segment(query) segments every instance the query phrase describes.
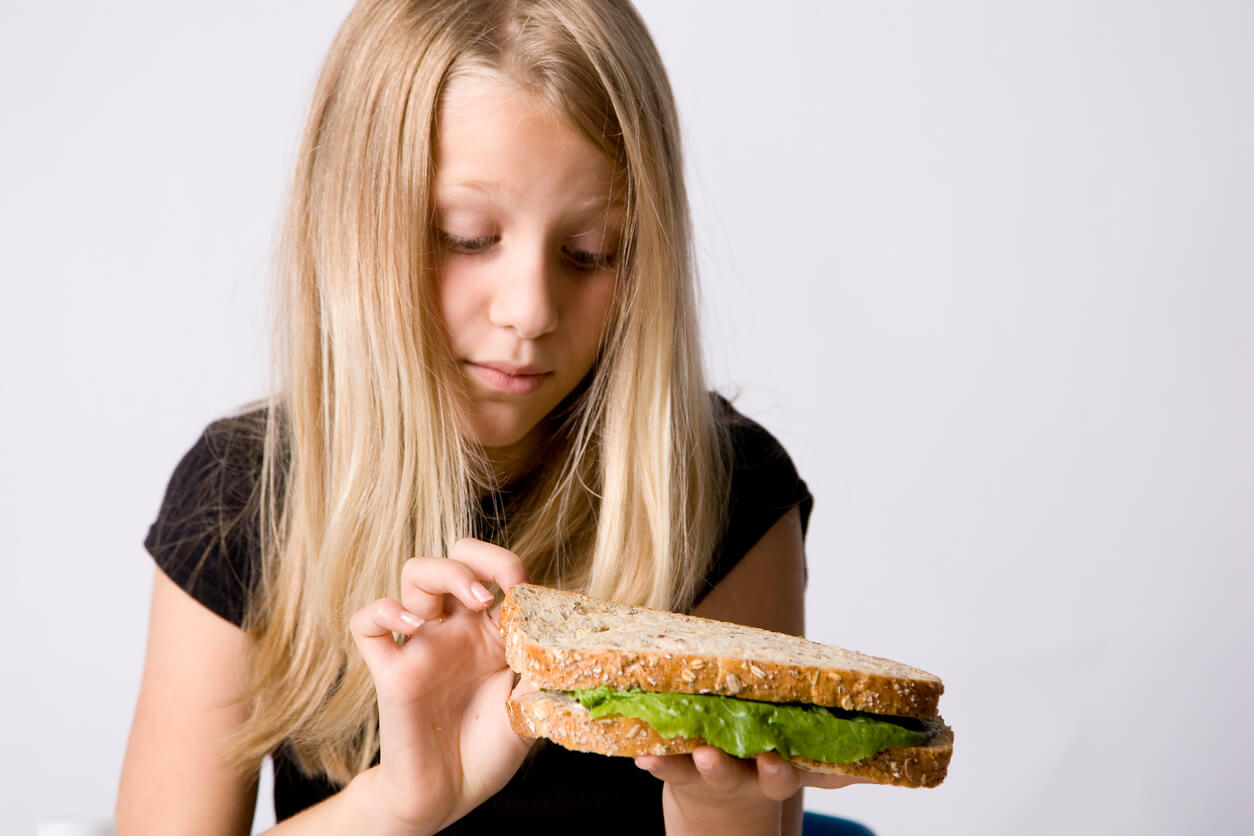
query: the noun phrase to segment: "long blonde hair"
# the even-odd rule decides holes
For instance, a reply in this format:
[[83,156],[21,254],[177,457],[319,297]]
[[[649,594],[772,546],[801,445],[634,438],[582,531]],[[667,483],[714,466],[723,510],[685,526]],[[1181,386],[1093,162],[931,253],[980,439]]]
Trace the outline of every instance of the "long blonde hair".
[[442,92],[452,78],[486,72],[505,75],[603,149],[625,176],[627,212],[612,319],[590,378],[548,418],[546,447],[522,494],[510,500],[498,541],[520,554],[533,580],[626,602],[682,609],[691,605],[721,530],[727,479],[723,435],[716,421],[701,369],[689,224],[674,103],[661,62],[642,22],[627,0],[361,0],[343,24],[321,74],[299,154],[277,272],[276,391],[268,416],[261,487],[262,572],[244,624],[253,644],[251,713],[230,751],[241,765],[255,763],[286,740],[304,768],[341,784],[369,765],[379,745],[374,689],[347,629],[351,613],[382,595],[398,596],[401,564],[412,555],[443,555],[456,539],[480,532],[481,498],[495,488],[481,450],[458,432],[461,399],[434,298],[433,151]]

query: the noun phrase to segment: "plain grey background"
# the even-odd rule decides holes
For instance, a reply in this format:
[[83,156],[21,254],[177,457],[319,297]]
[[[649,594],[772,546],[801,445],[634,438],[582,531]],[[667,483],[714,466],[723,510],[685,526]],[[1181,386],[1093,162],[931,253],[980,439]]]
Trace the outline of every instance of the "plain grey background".
[[[946,679],[942,710],[958,736],[949,781],[934,792],[865,787],[808,794],[808,807],[859,819],[880,833],[1240,833],[1252,827],[1249,696],[1254,676],[1254,225],[1254,3],[1231,1],[695,2],[640,2],[669,68],[683,119],[703,275],[708,349],[716,382],[784,442],[818,499],[808,542],[810,636],[918,665]],[[317,68],[348,2],[130,3],[4,4],[0,11],[0,399],[0,527],[3,531],[6,735],[0,762],[1,830],[26,834],[42,816],[109,816],[141,667],[152,566],[139,546],[174,465],[206,422],[263,393],[265,383],[264,287],[285,182]]]

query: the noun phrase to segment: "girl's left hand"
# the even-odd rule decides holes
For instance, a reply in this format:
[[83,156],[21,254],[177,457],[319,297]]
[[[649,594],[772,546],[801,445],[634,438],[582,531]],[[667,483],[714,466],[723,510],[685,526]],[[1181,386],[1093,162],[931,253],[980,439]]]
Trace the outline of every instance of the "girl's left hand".
[[775,752],[762,753],[753,759],[737,759],[713,747],[705,746],[686,756],[638,756],[636,764],[664,782],[663,804],[668,834],[717,832],[726,836],[737,833],[778,833],[780,825],[780,803],[792,797],[803,787],[836,788],[867,781],[846,776],[809,772],[797,769]]

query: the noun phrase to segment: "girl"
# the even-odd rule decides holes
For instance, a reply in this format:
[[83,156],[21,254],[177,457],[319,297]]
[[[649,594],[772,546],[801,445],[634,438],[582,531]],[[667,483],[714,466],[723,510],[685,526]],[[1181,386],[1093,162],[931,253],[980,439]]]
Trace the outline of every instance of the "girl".
[[299,158],[278,273],[278,395],[262,407],[211,425],[179,465],[145,544],[157,562],[146,664],[116,811],[121,831],[245,833],[252,818],[259,762],[273,754],[278,832],[472,833],[500,824],[679,834],[797,832],[802,778],[777,755],[740,762],[709,748],[681,758],[612,759],[530,744],[511,733],[503,707],[515,683],[492,619],[490,583],[502,588],[527,579],[627,602],[666,607],[796,633],[802,632],[803,538],[810,496],[775,440],[704,389],[696,322],[687,210],[673,101],[656,50],[628,0],[361,0],[337,36],[319,82]]

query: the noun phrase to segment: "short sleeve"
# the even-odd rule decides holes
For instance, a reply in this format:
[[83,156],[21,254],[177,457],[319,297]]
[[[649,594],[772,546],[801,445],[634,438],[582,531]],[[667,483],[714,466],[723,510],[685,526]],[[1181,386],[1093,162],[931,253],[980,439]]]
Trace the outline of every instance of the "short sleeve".
[[803,537],[806,533],[813,504],[813,497],[783,446],[761,425],[739,413],[725,399],[716,396],[716,412],[726,424],[731,461],[730,470],[728,512],[723,535],[715,551],[703,591],[697,596],[697,603],[732,571],[745,555],[788,510],[795,506],[799,508]]
[[262,456],[261,413],[253,413],[216,422],[208,427],[175,468],[156,519],[151,526],[143,544],[160,569],[201,604],[233,624],[241,626],[259,562],[259,541],[258,488]]

